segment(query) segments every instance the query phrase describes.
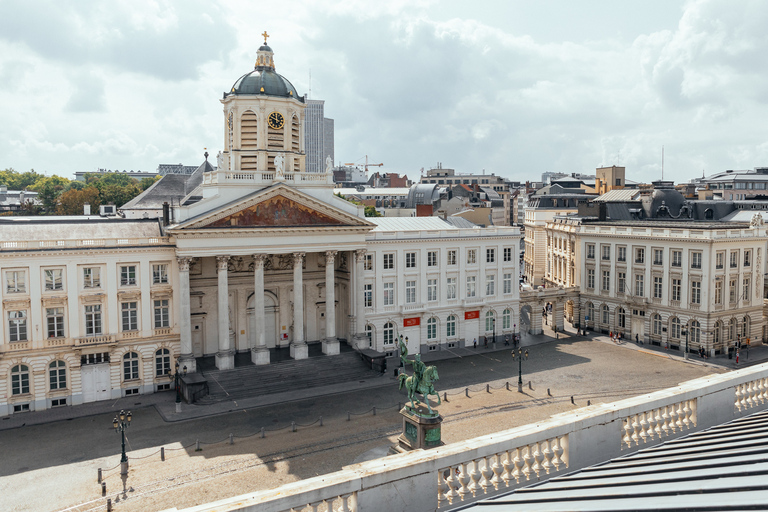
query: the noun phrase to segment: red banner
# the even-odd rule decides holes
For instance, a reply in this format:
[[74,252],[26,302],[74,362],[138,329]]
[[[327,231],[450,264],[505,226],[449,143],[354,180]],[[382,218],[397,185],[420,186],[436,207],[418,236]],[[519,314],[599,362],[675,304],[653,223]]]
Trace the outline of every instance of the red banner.
[[479,318],[480,314],[480,313],[479,309],[475,311],[469,311],[465,312],[465,320],[475,319]]
[[415,317],[411,318],[405,318],[403,322],[404,327],[417,326],[421,325],[420,324],[420,317]]

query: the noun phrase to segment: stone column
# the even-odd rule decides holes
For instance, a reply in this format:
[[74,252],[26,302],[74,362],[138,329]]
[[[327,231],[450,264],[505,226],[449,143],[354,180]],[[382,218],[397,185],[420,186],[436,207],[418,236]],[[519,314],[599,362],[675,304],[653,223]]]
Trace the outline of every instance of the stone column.
[[364,265],[366,250],[363,249],[355,251],[355,302],[356,306],[355,310],[356,316],[355,326],[354,345],[357,349],[368,348],[368,344],[367,337],[365,333],[365,327],[366,323],[365,318],[364,287]]
[[216,256],[218,277],[218,351],[215,357],[216,367],[221,370],[234,369],[234,350],[231,349],[230,337],[228,293],[228,267],[229,256]]
[[338,341],[336,337],[336,323],[335,300],[335,259],[337,252],[332,250],[325,253],[326,259],[326,308],[325,312],[326,328],[326,339],[322,341],[323,353],[329,355],[333,355],[338,354],[340,350]]
[[532,309],[530,330],[530,334],[538,335],[543,333],[543,320],[542,311],[545,304],[540,302],[532,305]]
[[564,302],[561,300],[555,300],[553,303],[553,323],[555,328],[557,332],[563,332],[564,328]]
[[254,254],[254,294],[253,329],[251,335],[251,341],[252,349],[251,354],[252,362],[257,365],[269,364],[270,360],[270,353],[266,346],[264,325],[265,327],[264,300],[264,266],[267,256],[266,254]]
[[304,311],[303,280],[302,269],[305,253],[294,253],[294,303],[293,305],[294,321],[293,340],[290,346],[290,355],[295,359],[304,359],[308,357],[308,350],[304,336]]
[[191,373],[196,371],[196,361],[193,352],[191,336],[191,316],[190,297],[189,268],[193,258],[177,257],[179,273],[179,294],[178,298],[180,306],[180,316],[179,320],[180,338],[180,350],[179,363],[180,367],[187,366],[187,371]]

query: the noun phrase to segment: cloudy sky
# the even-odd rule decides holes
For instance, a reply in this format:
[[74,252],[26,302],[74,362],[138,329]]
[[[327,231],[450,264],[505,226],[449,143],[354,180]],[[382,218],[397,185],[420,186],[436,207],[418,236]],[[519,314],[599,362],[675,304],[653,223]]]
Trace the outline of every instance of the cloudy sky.
[[597,165],[626,165],[628,179],[651,181],[661,175],[661,147],[665,147],[665,178],[681,181],[723,170],[768,166],[768,2],[761,0],[602,0],[485,0],[289,1],[37,1],[0,0],[0,167],[64,175],[101,168],[153,171],[159,163],[200,164],[204,147],[213,155],[222,148],[224,119],[219,100],[239,76],[250,71],[264,30],[275,53],[276,69],[302,93],[311,92],[311,98],[325,100],[326,116],[335,119],[336,162],[383,161],[385,170],[418,178],[419,169],[441,165],[462,172],[492,172],[516,180],[538,179],[543,171],[592,172]]

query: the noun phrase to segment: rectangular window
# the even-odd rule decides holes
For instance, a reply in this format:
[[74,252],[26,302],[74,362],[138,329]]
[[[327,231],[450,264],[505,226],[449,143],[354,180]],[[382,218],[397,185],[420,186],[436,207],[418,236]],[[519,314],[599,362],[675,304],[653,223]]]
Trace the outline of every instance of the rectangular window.
[[364,307],[371,307],[373,306],[372,302],[373,290],[372,292],[373,285],[371,284],[365,284],[364,287]]
[[505,273],[503,276],[503,292],[504,294],[508,294],[512,293],[512,274],[510,273]]
[[714,296],[715,304],[721,305],[722,303],[722,281],[717,280],[719,281],[715,281],[715,298]]
[[503,249],[503,261],[506,262],[511,262],[512,260],[512,249],[511,247],[507,247]]
[[467,276],[466,296],[469,298],[471,297],[475,297],[476,295],[476,276]]
[[122,332],[139,330],[138,329],[137,321],[138,323],[137,302],[123,302],[121,305],[121,310]]
[[416,280],[405,281],[406,303],[408,304],[412,304],[416,302]]
[[743,266],[746,267],[750,267],[751,265],[751,250],[745,250],[744,253]]
[[699,251],[691,251],[690,255],[691,259],[691,268],[694,269],[701,269],[702,267],[702,253]]
[[364,259],[364,270],[368,271],[372,271],[373,269],[373,254],[367,253],[366,252]]
[[25,271],[6,271],[6,293],[26,293],[26,288]]
[[626,273],[624,272],[618,272],[617,275],[617,293],[622,294],[627,293],[626,286]]
[[100,267],[87,267],[83,269],[83,288],[100,288]]
[[737,295],[736,284],[736,280],[732,278],[729,282],[729,302],[732,304],[736,303]]
[[476,258],[477,251],[474,249],[469,249],[467,252],[467,264],[476,264],[477,261]]
[[153,284],[168,284],[168,264],[153,264],[152,266]]
[[682,251],[677,250],[673,250],[672,253],[672,259],[671,266],[674,267],[681,267],[682,265]]
[[610,291],[610,271],[606,270],[602,270],[602,290],[606,291]]
[[663,265],[663,249],[654,249],[653,252],[653,264],[656,265]]
[[644,297],[644,275],[640,274],[635,274],[635,296],[640,297]]
[[495,261],[495,249],[493,248],[487,248],[486,253],[486,263],[494,263]]
[[486,275],[486,296],[491,296],[495,295],[495,275]]
[[691,281],[691,288],[690,293],[691,291],[690,304],[701,304],[701,281]]
[[595,245],[593,244],[587,244],[586,249],[587,247],[587,256],[585,256],[589,259],[594,259],[595,257]]
[[721,251],[716,253],[716,269],[723,269],[724,267],[724,252]]
[[609,245],[602,245],[601,248],[601,256],[602,260],[610,260],[610,254],[611,246]]
[[749,301],[750,295],[750,277],[744,277],[743,280],[743,287],[742,300],[747,301]]
[[428,267],[434,267],[438,266],[438,255],[437,251],[429,251],[427,254],[427,263]]
[[62,275],[63,273],[61,269],[44,269],[45,279],[45,290],[48,291],[63,290],[63,279]]
[[427,284],[427,301],[438,301],[438,279],[428,279]]
[[389,282],[387,283],[383,283],[383,306],[390,306],[394,304],[394,282]]
[[457,251],[455,250],[451,250],[447,251],[447,264],[450,265],[456,265],[457,263]]
[[46,308],[47,338],[60,338],[65,336],[64,329],[64,308]]
[[27,319],[26,311],[9,311],[9,342],[16,342],[27,341],[27,324],[26,317]]
[[730,268],[738,268],[738,259],[739,257],[738,250],[734,251],[730,251]]
[[672,283],[671,290],[671,300],[679,302],[681,299],[681,279],[677,279],[673,278],[671,282]]
[[662,298],[663,286],[663,280],[662,276],[653,276],[653,298],[660,299]]
[[86,335],[90,336],[101,335],[102,333],[101,305],[85,305]]
[[636,248],[635,251],[635,263],[642,264],[644,263],[645,255],[645,249],[643,248]]
[[626,247],[624,246],[620,246],[618,247],[617,248],[617,261],[622,262],[626,262]]
[[394,269],[394,254],[392,253],[386,253],[388,254],[383,254],[383,269],[386,270],[390,270]]
[[405,254],[406,260],[406,268],[416,268],[416,253],[412,252],[409,252]]
[[162,328],[166,328],[170,326],[169,311],[169,299],[163,299],[159,300],[154,300],[154,329]]
[[450,277],[446,279],[446,299],[448,300],[457,299],[457,279],[454,277]]
[[587,272],[587,288],[590,289],[594,289],[595,281],[595,270],[593,269],[588,269]]
[[120,266],[120,282],[121,286],[131,286],[136,285],[136,265],[129,265],[127,266]]

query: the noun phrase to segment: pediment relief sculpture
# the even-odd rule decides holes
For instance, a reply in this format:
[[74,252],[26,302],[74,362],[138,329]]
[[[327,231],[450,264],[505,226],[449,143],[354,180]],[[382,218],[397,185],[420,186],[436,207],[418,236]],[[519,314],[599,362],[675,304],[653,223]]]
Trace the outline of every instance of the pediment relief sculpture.
[[277,195],[261,202],[215,221],[205,226],[209,228],[218,227],[286,227],[326,226],[337,226],[344,225],[344,222],[285,197],[281,195]]

